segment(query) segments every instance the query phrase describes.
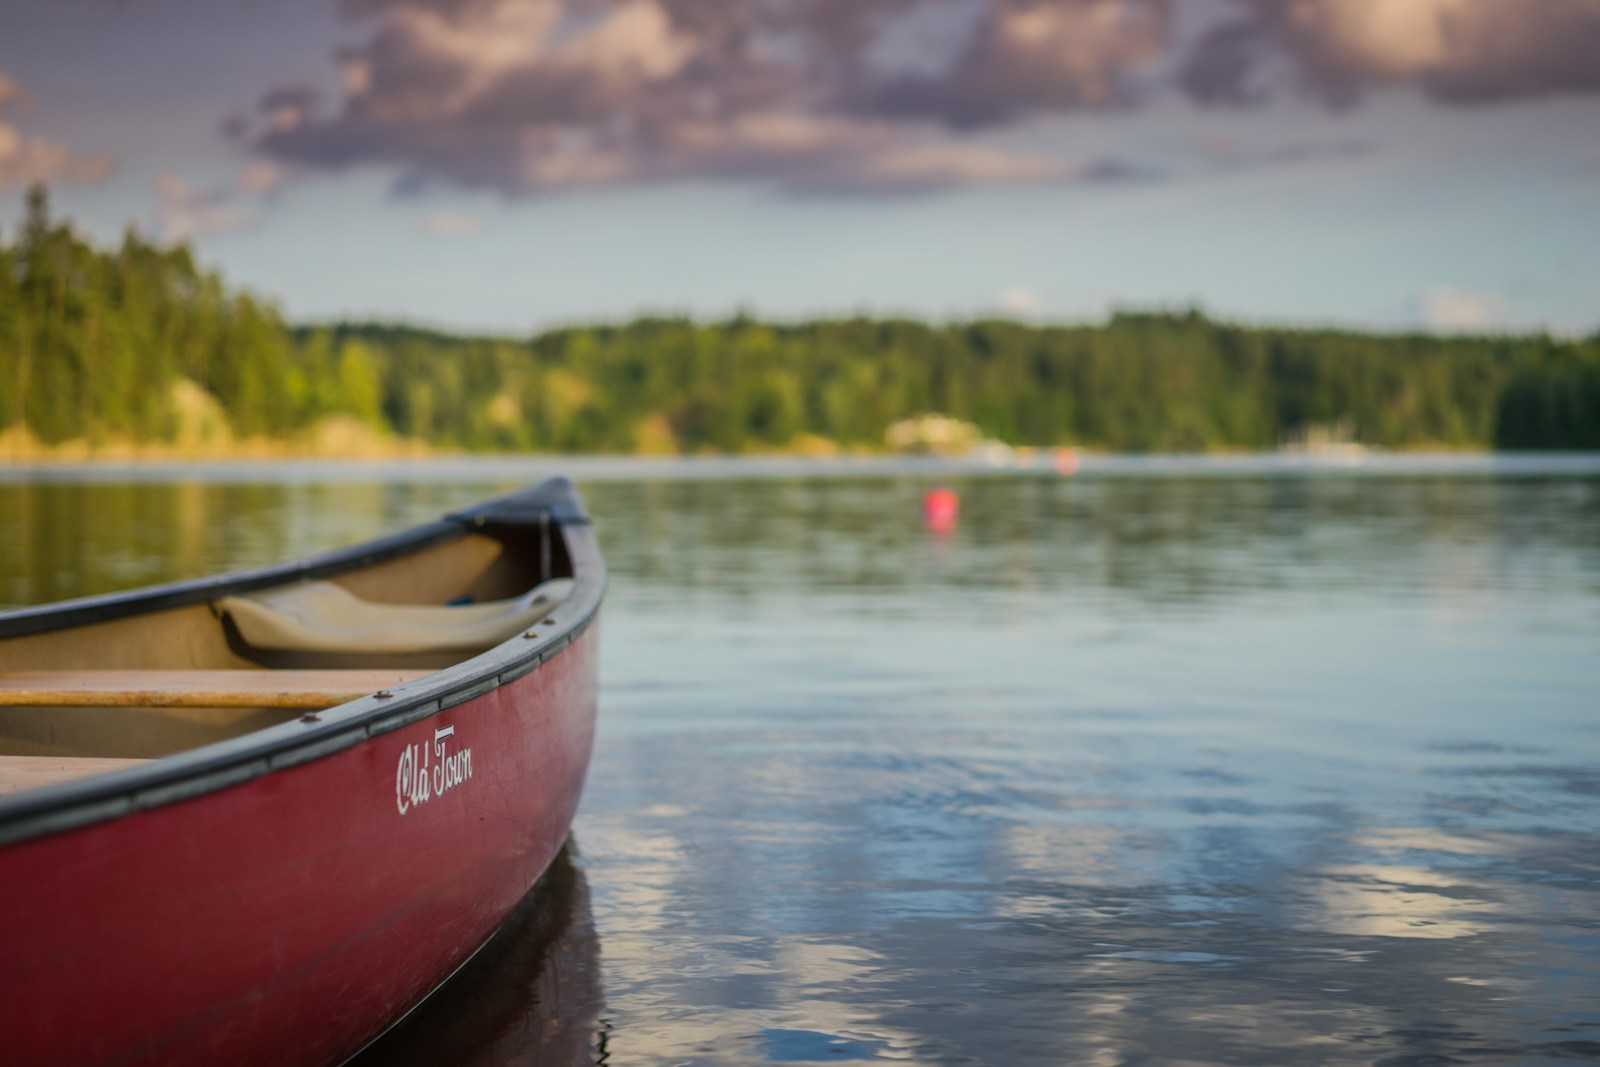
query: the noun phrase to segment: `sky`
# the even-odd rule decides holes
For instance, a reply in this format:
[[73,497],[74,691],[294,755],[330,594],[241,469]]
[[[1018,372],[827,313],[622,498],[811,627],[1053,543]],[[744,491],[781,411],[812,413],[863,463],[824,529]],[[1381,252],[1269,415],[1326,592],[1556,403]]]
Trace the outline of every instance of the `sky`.
[[1442,331],[1546,330],[1572,336],[1600,329],[1600,0],[0,0],[0,237],[14,237],[28,183],[46,181],[56,210],[105,242],[132,226],[160,240],[187,240],[231,282],[272,297],[295,322],[380,318],[455,329],[514,332],[651,313],[775,316],[905,314],[942,319],[997,315],[1042,321],[1095,320],[1120,307],[1189,307],[1245,321]]

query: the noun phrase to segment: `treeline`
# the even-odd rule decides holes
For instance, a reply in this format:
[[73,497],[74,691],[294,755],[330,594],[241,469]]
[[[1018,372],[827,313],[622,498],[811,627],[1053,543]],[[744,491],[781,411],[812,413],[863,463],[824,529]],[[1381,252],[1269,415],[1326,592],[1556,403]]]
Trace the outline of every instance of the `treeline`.
[[1250,327],[1214,322],[1198,313],[1119,314],[1102,326],[1033,326],[1000,320],[952,324],[860,319],[778,325],[741,318],[715,323],[655,317],[622,325],[564,328],[526,339],[463,337],[380,324],[293,329],[270,303],[227,289],[216,273],[199,268],[186,246],[160,247],[131,232],[115,250],[98,250],[49,214],[44,192],[35,189],[14,241],[0,244],[0,431],[19,430],[48,445],[72,439],[166,441],[181,430],[183,382],[210,394],[237,435],[290,438],[333,416],[442,447],[570,452],[764,452],[826,441],[848,448],[881,449],[890,422],[934,411],[977,424],[987,436],[1014,444],[1082,446],[1127,451],[1270,448],[1333,427],[1337,436],[1381,447],[1600,448],[1600,335],[1571,342],[1543,336],[1446,337]]

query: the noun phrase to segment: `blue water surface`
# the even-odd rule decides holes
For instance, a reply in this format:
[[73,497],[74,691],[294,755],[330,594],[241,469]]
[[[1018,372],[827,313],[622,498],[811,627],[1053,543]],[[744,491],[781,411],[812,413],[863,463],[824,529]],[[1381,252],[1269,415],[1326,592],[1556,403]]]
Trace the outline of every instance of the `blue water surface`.
[[[1359,465],[1242,457],[1088,460],[1077,477],[921,462],[867,466],[602,463],[576,467],[613,572],[603,624],[603,718],[572,857],[498,953],[374,1054],[383,1061],[722,1065],[872,1061],[997,1065],[1567,1063],[1600,1060],[1600,462],[1582,457],[1365,458]],[[288,475],[15,473],[0,485],[0,601],[27,602],[250,564],[372,535],[510,485],[545,466],[499,462],[387,469],[295,467]],[[961,493],[961,522],[945,535],[921,527],[919,497],[937,483]]]

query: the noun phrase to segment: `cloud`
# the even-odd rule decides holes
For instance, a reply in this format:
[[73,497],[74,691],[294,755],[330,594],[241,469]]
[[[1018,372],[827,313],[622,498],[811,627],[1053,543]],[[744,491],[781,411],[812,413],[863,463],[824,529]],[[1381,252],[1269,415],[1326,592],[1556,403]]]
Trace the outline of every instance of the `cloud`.
[[[994,0],[965,6],[979,13],[968,25],[967,36],[944,68],[886,77],[870,67],[853,73],[845,100],[868,111],[931,120],[956,129],[981,128],[1034,116],[1132,102],[1137,96],[1137,67],[1162,56],[1167,40],[1169,3],[1116,0],[1056,0],[1049,2]],[[939,5],[921,3],[893,5],[911,10],[903,19]]]
[[1440,333],[1487,333],[1505,323],[1505,305],[1499,298],[1444,285],[1431,287],[1420,300],[1421,316],[1428,329]]
[[1013,286],[1000,294],[997,303],[999,310],[1007,315],[1022,318],[1033,316],[1040,310],[1040,300],[1038,294],[1033,288],[1025,286]]
[[260,216],[236,203],[228,187],[198,189],[178,175],[169,172],[161,175],[157,181],[159,227],[164,236],[170,241],[188,241],[204,235],[237,230],[254,224]]
[[288,180],[289,176],[285,169],[265,161],[251,161],[241,169],[237,182],[239,191],[248,196],[260,198],[269,197],[278,191]]
[[296,175],[292,169],[264,160],[249,160],[242,165],[232,179],[197,186],[176,173],[164,172],[156,181],[158,229],[169,241],[187,241],[208,235],[250,228],[261,221],[265,210]]
[[0,73],[0,189],[39,182],[46,183],[96,184],[107,178],[114,168],[114,161],[106,155],[81,156],[63,145],[40,137],[24,135],[14,124],[3,120],[11,106],[26,102],[26,95],[19,83]]
[[1226,136],[1210,135],[1194,139],[1190,147],[1216,171],[1248,171],[1297,166],[1317,162],[1357,159],[1369,155],[1373,149],[1367,141],[1344,138],[1325,141],[1294,141],[1267,146],[1250,145]]
[[963,186],[1124,177],[1138,169],[1118,160],[1064,160],[993,147],[972,134],[1061,109],[1106,106],[1130,98],[1126,68],[1159,53],[1169,0],[775,0],[737,4],[712,0],[348,0],[347,13],[371,29],[365,41],[340,52],[342,98],[319,111],[315,93],[301,86],[283,86],[262,97],[254,126],[243,133],[264,157],[310,167],[391,166],[409,188],[444,182],[522,194],[567,188],[708,177],[771,182],[791,192],[837,194],[924,191]]
[[1276,63],[1301,84],[1333,103],[1352,104],[1366,90],[1386,85],[1413,84],[1440,102],[1466,104],[1600,89],[1600,0],[1240,0],[1245,14],[1214,26],[1186,61],[1181,83],[1201,102],[1236,103],[1260,97],[1286,72],[1271,70]]
[[1332,104],[1352,105],[1371,89],[1413,85],[1452,106],[1600,88],[1600,0],[1182,0],[1146,0],[342,0],[360,35],[336,52],[340,88],[332,94],[298,83],[265,92],[252,115],[225,120],[227,134],[269,160],[315,170],[376,165],[394,170],[403,189],[445,183],[522,195],[569,188],[705,178],[765,182],[790,192],[858,195],[1048,181],[1117,180],[1148,175],[1134,161],[1057,159],[996,146],[993,136],[1039,118],[1134,107],[1174,90],[1208,106],[1238,106],[1304,90]]
[[425,217],[420,224],[420,228],[425,235],[436,237],[462,237],[476,235],[482,227],[476,218],[456,212],[440,212]]

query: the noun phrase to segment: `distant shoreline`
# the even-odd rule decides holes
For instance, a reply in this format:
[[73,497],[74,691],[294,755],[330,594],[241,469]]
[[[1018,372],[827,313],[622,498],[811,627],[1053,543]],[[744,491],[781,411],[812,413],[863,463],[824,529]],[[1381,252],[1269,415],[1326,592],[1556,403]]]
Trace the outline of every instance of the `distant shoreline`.
[[1359,463],[1380,456],[1444,456],[1519,455],[1558,450],[1497,450],[1490,447],[1437,445],[1387,449],[1346,442],[1329,445],[1286,444],[1274,449],[1219,447],[1194,452],[1120,452],[1089,446],[1012,446],[994,441],[980,441],[976,447],[952,449],[847,448],[824,438],[806,434],[787,447],[739,452],[520,452],[433,445],[423,440],[392,435],[343,419],[326,421],[308,432],[284,438],[230,437],[200,443],[114,439],[94,444],[82,438],[49,445],[13,427],[0,431],[0,468],[113,467],[324,463],[343,464],[448,461],[624,461],[689,463],[795,461],[818,464],[930,462],[936,465],[971,466],[987,469],[1048,469],[1056,456],[1065,452],[1081,460],[1112,456],[1255,457],[1297,457],[1325,465]]
[[0,305],[9,324],[0,351],[0,458],[27,463],[421,456],[440,445],[472,451],[657,454],[875,453],[919,447],[939,452],[1069,441],[1100,450],[1159,452],[1298,446],[1309,449],[1600,448],[1600,337],[1387,334],[1254,326],[1210,319],[1198,310],[1120,311],[1097,325],[1032,324],[1006,319],[942,322],[860,317],[766,323],[743,315],[717,322],[663,316],[547,329],[526,337],[457,335],[368,322],[292,328],[273,305],[198,267],[186,246],[155,246],[132,234],[117,248],[99,247],[50,214],[43,188],[33,190],[18,237],[0,250],[18,269],[0,273]]
[[953,479],[1028,477],[1067,483],[1098,478],[1153,478],[1352,476],[1600,476],[1600,452],[1432,452],[1376,453],[1356,457],[1277,452],[1169,454],[1084,453],[1074,475],[1061,475],[1042,460],[1023,465],[998,465],[973,457],[854,455],[823,458],[799,456],[668,456],[509,454],[442,454],[405,458],[268,458],[66,463],[20,465],[0,460],[0,484],[128,481],[246,483],[476,480],[512,484],[563,474],[581,482],[704,480],[876,478]]

